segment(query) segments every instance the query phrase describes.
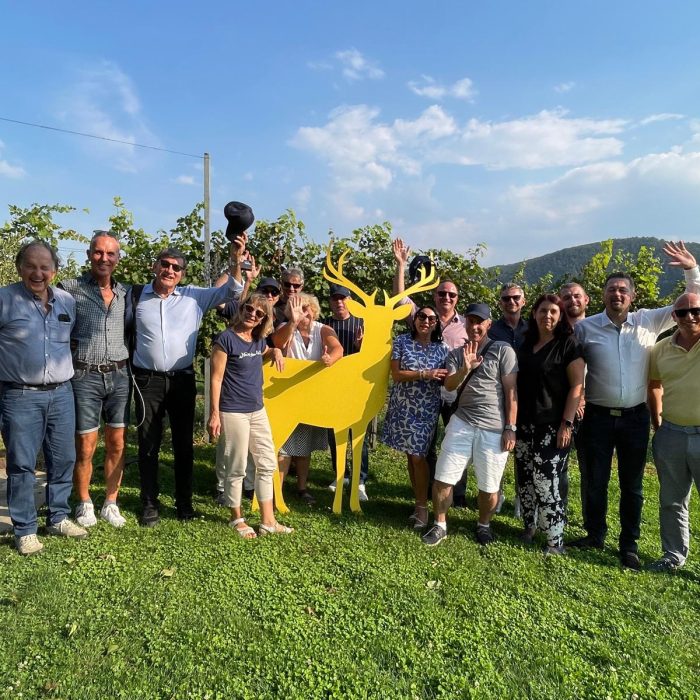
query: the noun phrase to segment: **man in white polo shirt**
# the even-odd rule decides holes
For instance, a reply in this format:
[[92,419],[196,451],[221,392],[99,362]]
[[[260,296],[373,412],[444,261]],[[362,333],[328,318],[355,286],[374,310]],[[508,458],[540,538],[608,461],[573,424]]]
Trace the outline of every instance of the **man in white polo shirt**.
[[[651,351],[659,334],[673,327],[672,306],[651,310],[629,311],[635,296],[634,282],[627,274],[618,272],[608,276],[604,288],[605,311],[578,322],[575,327],[575,334],[582,344],[587,367],[585,394],[586,406],[582,427],[582,440],[589,477],[586,496],[587,535],[570,543],[572,547],[603,548],[607,531],[608,486],[610,478],[613,452],[616,451],[620,494],[620,522],[619,553],[622,566],[639,571],[641,564],[637,552],[643,501],[642,489],[650,426],[649,411],[646,404],[648,367]],[[700,292],[700,276],[695,259],[682,243],[676,244],[669,243],[663,248],[672,266],[683,267],[686,279],[686,291]]]
[[663,556],[647,568],[654,572],[675,571],[685,563],[689,550],[688,506],[693,481],[700,492],[700,372],[700,294],[686,294],[679,296],[674,305],[673,316],[679,328],[672,336],[664,339],[654,346],[650,362],[648,400],[655,434],[652,442],[655,463],[660,484],[660,525]]

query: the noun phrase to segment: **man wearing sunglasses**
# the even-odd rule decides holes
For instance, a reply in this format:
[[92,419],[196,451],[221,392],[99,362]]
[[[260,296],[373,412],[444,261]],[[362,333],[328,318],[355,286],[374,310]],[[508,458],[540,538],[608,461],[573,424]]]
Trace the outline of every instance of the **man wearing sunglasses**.
[[[626,273],[616,272],[607,277],[604,288],[604,312],[588,317],[575,325],[575,333],[582,345],[587,366],[585,415],[581,426],[583,448],[589,477],[586,494],[586,536],[570,543],[571,547],[588,547],[603,549],[607,532],[608,489],[613,452],[617,452],[617,467],[620,490],[620,517],[619,556],[623,567],[639,571],[641,564],[637,551],[643,501],[643,478],[650,428],[650,414],[647,405],[647,378],[651,353],[659,335],[674,325],[673,306],[650,310],[629,311],[636,295],[634,281]],[[681,243],[668,243],[663,247],[671,265],[684,268],[687,293],[700,293],[700,276],[694,256]]]
[[489,331],[489,338],[508,343],[517,351],[523,342],[528,325],[521,313],[525,303],[525,296],[521,287],[513,282],[507,282],[501,286],[498,303],[502,313],[502,317],[493,323]]
[[652,350],[649,375],[648,401],[655,434],[652,440],[654,459],[660,484],[660,525],[663,556],[647,568],[654,572],[671,572],[683,566],[689,553],[689,521],[688,508],[693,481],[700,490],[700,362],[700,294],[682,294],[674,304],[673,317],[679,328],[673,335],[657,343]]
[[175,500],[178,520],[187,521],[196,517],[192,504],[193,436],[196,390],[193,363],[198,332],[204,315],[208,310],[230,300],[243,289],[240,265],[247,237],[243,234],[231,243],[229,274],[216,282],[222,285],[209,288],[181,285],[188,264],[182,252],[174,248],[166,248],[157,255],[153,268],[154,280],[144,286],[135,309],[133,295],[127,296],[127,318],[133,318],[135,343],[132,354],[138,434],[142,511],[140,521],[143,526],[155,526],[159,521],[159,494],[158,461],[166,413],[170,423],[174,456]]

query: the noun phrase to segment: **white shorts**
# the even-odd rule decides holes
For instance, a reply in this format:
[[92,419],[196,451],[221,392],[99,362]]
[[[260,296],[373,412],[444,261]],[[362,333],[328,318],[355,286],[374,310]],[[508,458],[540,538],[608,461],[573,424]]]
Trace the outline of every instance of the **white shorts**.
[[495,493],[499,491],[501,479],[508,459],[508,451],[503,451],[501,444],[502,433],[480,429],[460,419],[454,414],[449,421],[436,465],[435,480],[454,486],[460,479],[466,468],[473,462],[479,491],[487,493]]

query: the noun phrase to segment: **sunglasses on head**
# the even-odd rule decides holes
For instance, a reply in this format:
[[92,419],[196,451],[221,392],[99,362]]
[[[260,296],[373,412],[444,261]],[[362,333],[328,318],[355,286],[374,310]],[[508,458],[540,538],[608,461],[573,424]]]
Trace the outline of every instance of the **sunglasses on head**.
[[260,309],[255,307],[250,304],[244,304],[243,308],[246,314],[253,315],[258,321],[266,317],[266,313]]
[[510,301],[519,302],[522,297],[522,295],[518,294],[514,295],[507,295],[501,296],[501,301],[506,302]]
[[431,325],[437,323],[437,316],[425,314],[424,312],[418,312],[415,316],[417,320],[423,321],[427,321]]
[[301,288],[304,284],[300,283],[283,282],[284,287],[288,289],[292,289],[296,290]]
[[441,290],[437,292],[438,296],[443,297],[448,297],[451,299],[456,299],[458,296],[458,294],[454,292]]
[[689,313],[696,317],[700,316],[700,308],[696,307],[691,308],[681,309],[674,309],[674,314],[679,318],[685,318]]
[[172,263],[169,261],[162,259],[158,261],[161,268],[166,270],[171,268],[175,272],[180,272],[184,270],[184,267],[176,263]]
[[263,295],[279,296],[280,292],[276,289],[272,287],[265,287],[259,290]]

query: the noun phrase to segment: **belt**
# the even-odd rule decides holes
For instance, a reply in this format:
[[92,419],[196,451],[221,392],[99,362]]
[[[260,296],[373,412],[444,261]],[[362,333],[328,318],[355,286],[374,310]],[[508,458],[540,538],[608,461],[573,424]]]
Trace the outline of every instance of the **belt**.
[[127,365],[127,360],[122,360],[98,364],[91,364],[83,361],[75,360],[73,364],[75,369],[79,369],[106,374],[121,369]]
[[66,383],[64,382],[50,383],[39,385],[33,385],[10,382],[2,383],[6,389],[13,389],[37,391],[49,391],[54,390]]
[[132,369],[135,376],[143,376],[164,377],[169,378],[184,375],[194,375],[194,370],[192,366],[180,370],[166,371],[160,371],[150,370],[134,366]]
[[633,407],[625,408],[606,407],[591,403],[586,403],[585,407],[585,411],[592,410],[599,413],[603,413],[615,417],[637,413],[646,410],[647,406],[646,403],[641,403]]

